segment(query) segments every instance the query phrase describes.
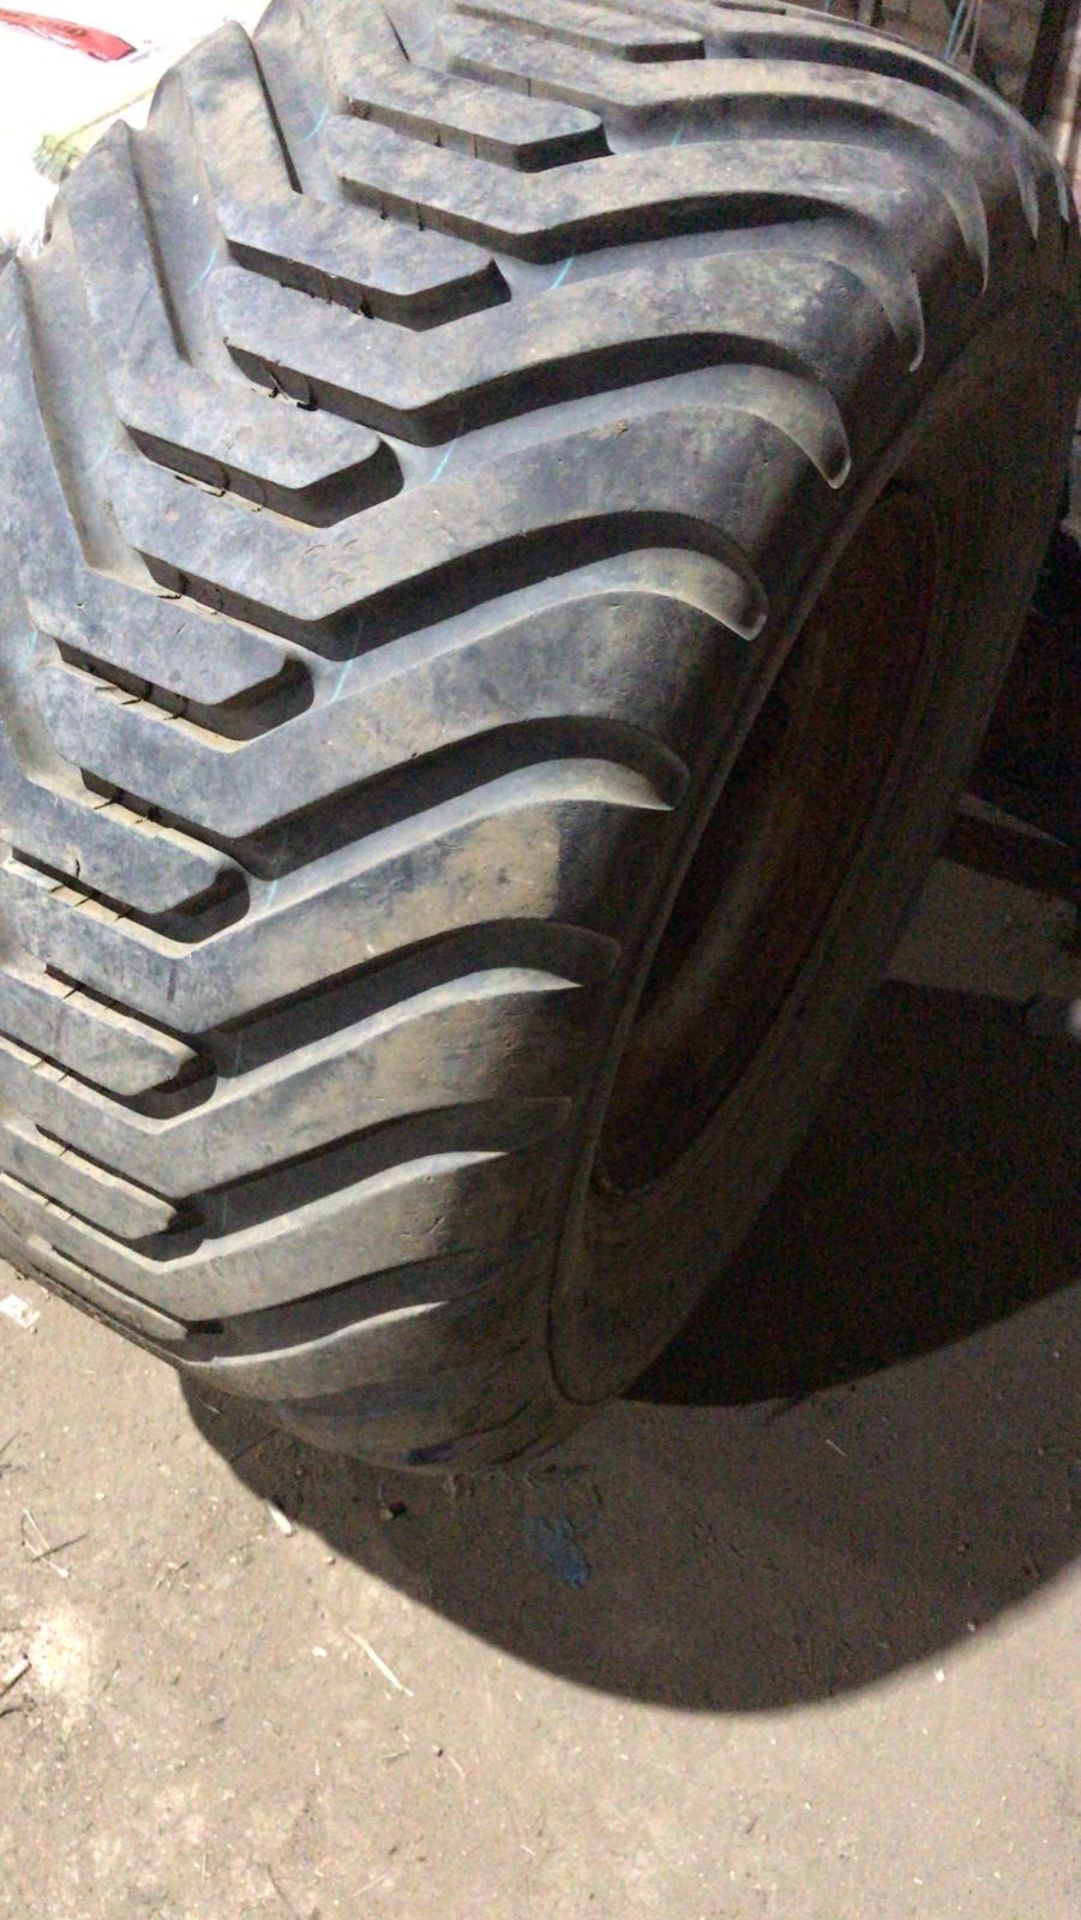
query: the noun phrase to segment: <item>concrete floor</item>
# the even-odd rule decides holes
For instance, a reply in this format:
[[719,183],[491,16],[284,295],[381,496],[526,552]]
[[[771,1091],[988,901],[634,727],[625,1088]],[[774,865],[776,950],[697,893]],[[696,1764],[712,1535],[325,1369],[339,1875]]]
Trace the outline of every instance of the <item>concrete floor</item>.
[[9,1920],[498,1920],[909,1920],[1074,1920],[1081,1911],[1077,1645],[1081,1622],[1081,1055],[1027,1041],[1001,1006],[954,990],[976,977],[999,992],[1081,988],[1081,960],[1063,953],[1064,909],[942,867],[823,1118],[732,1275],[639,1390],[543,1464],[481,1482],[386,1480],[268,1433],[248,1412],[185,1403],[170,1372],[23,1282],[10,1282],[42,1315],[31,1333],[0,1317],[0,1675],[25,1654],[30,1669],[0,1700],[0,1915]]

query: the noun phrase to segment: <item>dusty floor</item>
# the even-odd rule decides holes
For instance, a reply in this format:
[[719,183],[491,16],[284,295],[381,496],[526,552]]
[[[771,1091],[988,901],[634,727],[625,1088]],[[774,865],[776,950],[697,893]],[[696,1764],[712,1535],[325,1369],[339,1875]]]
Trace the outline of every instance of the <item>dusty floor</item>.
[[542,1466],[482,1483],[386,1481],[267,1433],[249,1414],[187,1405],[168,1371],[20,1281],[42,1318],[32,1333],[0,1317],[0,1675],[25,1654],[30,1668],[0,1700],[0,1915],[9,1920],[576,1920],[758,1920],[1074,1920],[1081,1911],[1078,1732],[1081,1500],[1081,1055],[1028,1041],[994,1004],[947,990],[978,964],[993,987],[1081,984],[1081,961],[1056,949],[1062,911],[942,868],[923,914],[831,1105],[729,1283],[640,1390]]

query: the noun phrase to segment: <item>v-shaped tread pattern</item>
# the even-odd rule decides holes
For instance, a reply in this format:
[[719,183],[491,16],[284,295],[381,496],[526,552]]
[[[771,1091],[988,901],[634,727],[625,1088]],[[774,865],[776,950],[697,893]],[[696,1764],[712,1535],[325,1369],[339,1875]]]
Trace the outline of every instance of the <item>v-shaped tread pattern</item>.
[[963,331],[1016,275],[1062,277],[1062,184],[1029,131],[961,76],[891,44],[791,12],[653,0],[472,0],[397,10],[369,0],[277,0],[252,38],[228,25],[166,77],[145,132],[112,131],[61,192],[49,248],[0,280],[0,658],[3,863],[0,867],[0,1213],[36,1271],[96,1311],[243,1392],[311,1403],[306,1429],[318,1435],[343,1391],[371,1387],[371,1450],[436,1458],[449,1420],[462,1458],[524,1446],[565,1417],[542,1356],[546,1288],[579,1125],[657,887],[677,856],[686,815],[840,511]]

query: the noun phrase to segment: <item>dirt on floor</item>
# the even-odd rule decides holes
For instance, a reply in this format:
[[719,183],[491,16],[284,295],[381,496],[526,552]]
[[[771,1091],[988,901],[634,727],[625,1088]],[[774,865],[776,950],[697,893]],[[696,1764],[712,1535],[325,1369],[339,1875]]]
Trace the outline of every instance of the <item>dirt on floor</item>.
[[941,867],[891,983],[880,992],[843,1081],[736,1268],[637,1392],[545,1461],[486,1479],[382,1477],[269,1432],[248,1409],[185,1399],[169,1370],[11,1274],[0,1281],[41,1316],[31,1331],[0,1314],[0,1788],[0,1916],[53,1920],[663,1920],[1074,1920],[1081,1911],[1078,1714],[1081,1605],[1081,1052],[1028,1039],[1006,1005],[956,988],[1081,990],[1081,960],[1063,950],[1066,910]]

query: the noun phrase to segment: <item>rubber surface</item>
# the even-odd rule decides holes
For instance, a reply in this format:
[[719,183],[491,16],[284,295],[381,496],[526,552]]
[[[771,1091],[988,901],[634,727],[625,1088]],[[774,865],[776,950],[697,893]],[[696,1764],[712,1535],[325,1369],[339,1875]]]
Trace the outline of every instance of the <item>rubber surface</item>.
[[[1017,624],[1047,526],[1076,377],[1077,233],[1061,177],[1030,130],[966,78],[885,40],[802,13],[656,0],[472,0],[462,6],[279,0],[253,38],[227,27],[165,79],[145,133],[113,130],[61,191],[46,252],[0,276],[0,804],[8,849],[0,878],[0,1198],[8,1256],[138,1338],[326,1443],[416,1463],[497,1459],[544,1442],[585,1411],[552,1367],[549,1314],[561,1229],[589,1150],[596,1090],[706,794],[775,665],[811,581],[854,523],[872,477],[969,345],[1025,306],[1013,343],[1021,375],[1048,387],[1027,466],[1003,629]],[[999,660],[966,720],[970,750],[1006,659]]]

